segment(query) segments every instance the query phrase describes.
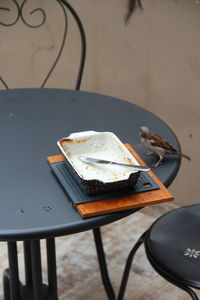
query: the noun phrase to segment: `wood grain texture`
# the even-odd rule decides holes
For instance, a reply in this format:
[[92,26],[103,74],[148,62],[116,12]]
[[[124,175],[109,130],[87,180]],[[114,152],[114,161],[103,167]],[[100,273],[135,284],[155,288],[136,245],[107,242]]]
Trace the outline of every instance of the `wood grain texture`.
[[[173,195],[169,191],[156,176],[152,171],[147,172],[153,179],[160,188],[157,190],[149,191],[132,195],[129,195],[124,197],[114,198],[82,204],[77,205],[76,207],[82,217],[85,218],[119,211],[126,210],[139,207],[156,204],[173,200]],[[146,165],[144,162],[135,151],[129,144],[125,144],[125,145],[138,161],[142,165]]]
[[57,154],[59,155],[49,156],[47,157],[47,161],[49,164],[63,161],[65,158],[63,154]]
[[[156,204],[173,200],[173,195],[169,191],[156,176],[152,171],[148,171],[148,173],[159,187],[159,190],[148,191],[136,194],[114,198],[86,203],[76,205],[76,208],[82,217],[86,218],[99,215],[116,212],[124,210]],[[48,163],[54,163],[62,161],[65,159],[63,154],[56,155],[47,157]],[[127,148],[133,155],[137,159],[140,164],[146,166],[144,162],[135,151],[129,144],[124,144]]]

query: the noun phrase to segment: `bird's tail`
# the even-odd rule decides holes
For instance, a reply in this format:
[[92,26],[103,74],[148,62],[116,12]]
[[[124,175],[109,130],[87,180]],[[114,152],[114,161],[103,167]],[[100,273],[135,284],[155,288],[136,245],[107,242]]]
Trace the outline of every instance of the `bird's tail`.
[[183,154],[185,153],[180,153],[180,155],[190,161],[192,159],[187,155]]

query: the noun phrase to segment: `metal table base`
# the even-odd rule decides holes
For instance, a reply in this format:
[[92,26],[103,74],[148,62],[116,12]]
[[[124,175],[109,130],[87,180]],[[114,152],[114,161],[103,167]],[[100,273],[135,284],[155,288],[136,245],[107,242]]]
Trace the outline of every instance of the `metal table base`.
[[57,291],[56,259],[55,252],[55,242],[54,238],[46,240],[47,256],[48,278],[48,285],[43,284],[42,279],[41,261],[40,240],[24,241],[24,254],[25,276],[25,285],[22,284],[19,279],[19,273],[17,251],[17,242],[8,242],[8,249],[9,269],[5,270],[3,275],[4,297],[5,300],[58,300]]
[[[19,275],[17,248],[17,242],[8,242],[8,249],[9,269],[5,270],[3,275],[4,297],[5,300],[58,300],[57,287],[56,260],[55,242],[55,238],[47,239],[46,240],[47,257],[48,277],[48,286],[42,282],[41,254],[40,247],[40,240],[24,241],[24,255],[25,277],[25,286],[20,282]],[[93,229],[93,231],[100,271],[102,280],[107,296],[109,300],[114,300],[116,299],[114,291],[109,277],[103,245],[100,228]]]

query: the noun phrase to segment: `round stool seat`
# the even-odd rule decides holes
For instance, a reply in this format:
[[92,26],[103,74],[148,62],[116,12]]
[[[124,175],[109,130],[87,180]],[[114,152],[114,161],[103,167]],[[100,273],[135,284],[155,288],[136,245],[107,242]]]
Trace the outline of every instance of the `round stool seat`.
[[150,228],[146,237],[145,244],[146,253],[160,269],[176,277],[185,283],[193,287],[200,288],[200,207],[199,203],[194,205],[186,206],[172,211],[159,218]]

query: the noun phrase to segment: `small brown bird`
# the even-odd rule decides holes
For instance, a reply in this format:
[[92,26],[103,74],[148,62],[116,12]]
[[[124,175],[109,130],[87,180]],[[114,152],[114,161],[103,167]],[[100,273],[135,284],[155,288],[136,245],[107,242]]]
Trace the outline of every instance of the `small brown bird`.
[[159,156],[159,160],[157,162],[154,166],[155,167],[159,166],[161,163],[163,159],[166,154],[181,156],[189,160],[191,160],[192,159],[188,156],[182,153],[177,152],[177,150],[169,143],[159,136],[151,132],[147,127],[143,126],[139,128],[140,132],[140,136],[142,144],[147,148],[148,148],[153,152],[149,153],[146,153],[146,155],[155,155],[155,154]]

